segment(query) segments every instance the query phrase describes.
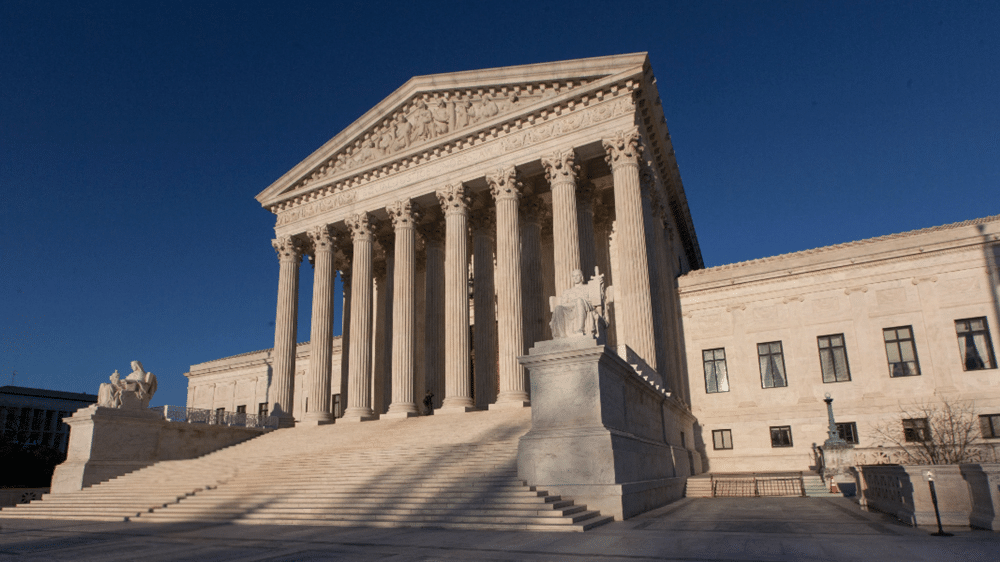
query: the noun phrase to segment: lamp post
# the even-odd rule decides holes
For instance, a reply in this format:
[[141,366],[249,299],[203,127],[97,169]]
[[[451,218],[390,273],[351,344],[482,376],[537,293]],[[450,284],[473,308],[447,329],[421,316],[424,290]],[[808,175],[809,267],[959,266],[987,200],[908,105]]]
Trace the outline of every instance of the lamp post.
[[829,423],[828,428],[828,439],[824,442],[824,446],[846,446],[847,442],[840,437],[836,424],[832,406],[833,400],[830,393],[826,393],[824,400],[827,406]]

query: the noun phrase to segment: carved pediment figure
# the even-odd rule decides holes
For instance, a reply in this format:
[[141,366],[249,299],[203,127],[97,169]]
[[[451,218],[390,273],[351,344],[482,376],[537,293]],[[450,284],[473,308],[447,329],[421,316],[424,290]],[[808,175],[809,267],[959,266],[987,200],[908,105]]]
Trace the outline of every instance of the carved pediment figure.
[[557,301],[556,297],[550,297],[550,309],[552,313],[550,325],[554,339],[582,336],[589,336],[603,343],[606,326],[603,316],[604,310],[604,277],[595,266],[595,273],[588,283],[584,283],[582,271],[578,269],[572,272],[572,286],[561,294]]

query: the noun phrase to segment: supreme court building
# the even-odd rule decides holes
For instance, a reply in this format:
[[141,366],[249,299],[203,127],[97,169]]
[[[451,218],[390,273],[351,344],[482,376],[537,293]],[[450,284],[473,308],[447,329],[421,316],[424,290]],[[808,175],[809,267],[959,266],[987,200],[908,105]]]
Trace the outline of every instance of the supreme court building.
[[[649,59],[637,54],[414,77],[258,195],[257,201],[276,216],[274,245],[279,264],[275,347],[191,366],[187,407],[274,414],[287,426],[422,416],[428,395],[437,414],[530,406],[528,374],[518,360],[537,342],[550,339],[550,300],[570,287],[572,271],[603,275],[606,288],[606,343],[690,417],[676,445],[692,452],[691,470],[804,470],[814,464],[814,445],[827,438],[826,392],[832,394],[845,430],[859,446],[875,446],[867,425],[896,416],[901,400],[973,399],[993,438],[1000,435],[1000,383],[991,336],[998,323],[1000,218],[994,217],[705,270]],[[314,275],[311,310],[298,311],[298,279],[305,271]],[[343,280],[343,314],[334,318],[334,279]],[[311,334],[295,333],[299,313],[311,315]],[[333,337],[334,323],[341,323],[342,337]]]

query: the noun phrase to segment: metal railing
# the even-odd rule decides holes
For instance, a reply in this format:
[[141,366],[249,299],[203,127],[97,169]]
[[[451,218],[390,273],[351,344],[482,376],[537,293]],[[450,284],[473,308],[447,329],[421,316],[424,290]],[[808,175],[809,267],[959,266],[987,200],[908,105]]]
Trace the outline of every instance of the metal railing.
[[160,413],[163,419],[167,421],[185,423],[199,423],[211,425],[219,425],[263,429],[278,429],[278,418],[274,416],[262,416],[244,413],[192,408],[166,405],[150,408],[150,410]]
[[777,472],[775,473],[712,473],[712,497],[765,497],[806,496],[802,472]]

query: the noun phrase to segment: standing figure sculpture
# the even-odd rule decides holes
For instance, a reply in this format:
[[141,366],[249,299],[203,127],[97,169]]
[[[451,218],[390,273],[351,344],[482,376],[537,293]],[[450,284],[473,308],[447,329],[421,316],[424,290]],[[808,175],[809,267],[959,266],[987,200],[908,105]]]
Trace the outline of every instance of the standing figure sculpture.
[[604,289],[603,284],[603,276],[595,267],[595,274],[588,283],[584,283],[582,271],[578,269],[572,272],[573,285],[561,294],[557,305],[555,297],[550,297],[550,306],[552,313],[550,325],[554,339],[581,336],[589,336],[599,340],[603,339],[604,330],[603,321]]

